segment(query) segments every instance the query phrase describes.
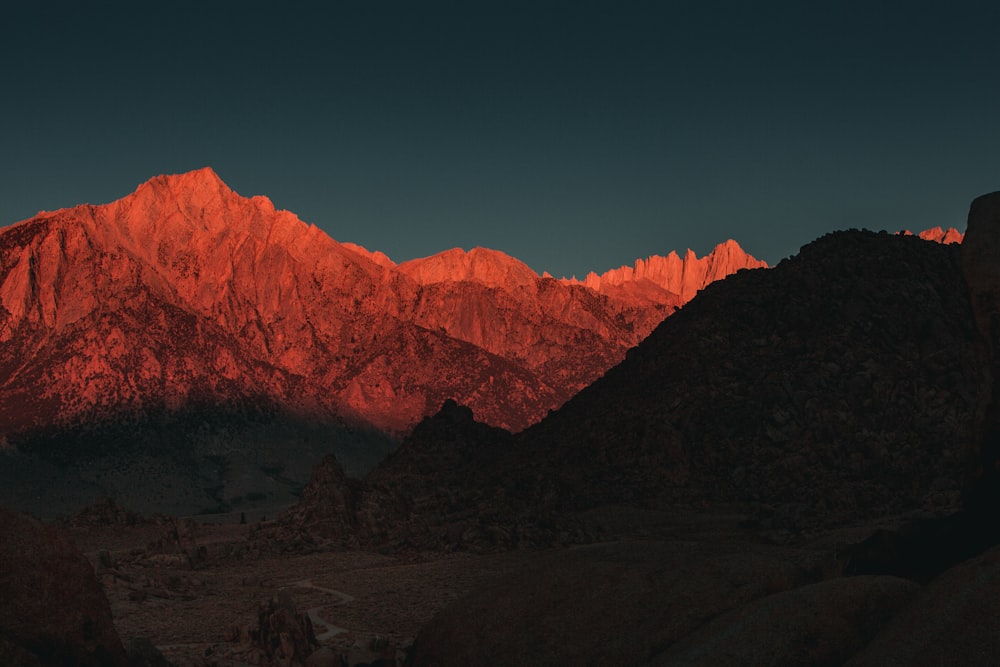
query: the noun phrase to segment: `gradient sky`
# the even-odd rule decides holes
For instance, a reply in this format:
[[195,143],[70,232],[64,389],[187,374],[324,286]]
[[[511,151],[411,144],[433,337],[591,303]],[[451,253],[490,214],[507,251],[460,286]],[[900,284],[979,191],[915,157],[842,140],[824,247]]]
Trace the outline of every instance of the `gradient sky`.
[[41,210],[117,200],[154,175],[211,166],[241,195],[263,194],[342,241],[356,242],[400,261],[458,246],[497,248],[558,276],[606,270],[649,255],[691,248],[701,255],[729,237],[772,264],[826,231],[855,227],[891,230],[963,225],[971,198],[1000,187],[1000,2],[585,2],[231,2],[204,0],[196,3],[20,3],[0,9],[0,224],[14,223]]

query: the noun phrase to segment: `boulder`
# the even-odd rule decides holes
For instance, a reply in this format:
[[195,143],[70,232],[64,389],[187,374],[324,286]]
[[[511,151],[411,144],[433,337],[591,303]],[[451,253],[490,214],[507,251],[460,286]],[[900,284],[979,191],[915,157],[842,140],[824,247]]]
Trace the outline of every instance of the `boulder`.
[[839,665],[867,643],[912,596],[920,588],[917,584],[901,578],[878,576],[860,576],[834,579],[775,594],[745,605],[710,621],[695,632],[650,661],[650,665],[720,666],[753,665],[789,666],[810,665],[817,667]]
[[569,549],[555,553],[528,570],[499,580],[457,601],[434,617],[418,634],[408,659],[410,664],[442,667],[489,664],[520,665],[588,664],[601,665],[641,664],[718,614],[746,602],[802,582],[806,574],[800,566],[781,555],[747,545],[711,545],[688,543],[627,542]]
[[0,660],[3,664],[72,665],[124,665],[126,660],[121,641],[114,627],[109,603],[89,561],[54,527],[46,526],[31,518],[0,508],[0,601]]
[[301,664],[314,653],[318,646],[312,623],[307,613],[299,612],[288,591],[281,591],[266,603],[259,606],[257,628],[251,632],[252,643],[262,657],[274,664]]
[[953,568],[930,583],[903,609],[890,622],[867,647],[846,664],[852,667],[886,666],[975,665],[1000,664],[1000,549],[996,547]]

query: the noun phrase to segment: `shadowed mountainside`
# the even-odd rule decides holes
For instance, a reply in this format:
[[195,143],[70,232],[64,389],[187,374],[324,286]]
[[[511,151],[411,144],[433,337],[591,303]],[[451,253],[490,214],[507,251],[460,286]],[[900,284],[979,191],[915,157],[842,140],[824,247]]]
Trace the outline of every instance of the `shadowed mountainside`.
[[[694,502],[735,500],[765,503],[803,517],[850,517],[914,506],[954,505],[963,477],[981,379],[975,345],[976,333],[967,293],[958,264],[958,246],[925,242],[913,237],[847,231],[822,237],[771,271],[743,273],[711,287],[658,329],[620,364],[519,440],[524,451],[537,449],[555,472],[553,485],[562,497],[593,501],[607,498]],[[595,464],[609,472],[598,485],[586,477]]]

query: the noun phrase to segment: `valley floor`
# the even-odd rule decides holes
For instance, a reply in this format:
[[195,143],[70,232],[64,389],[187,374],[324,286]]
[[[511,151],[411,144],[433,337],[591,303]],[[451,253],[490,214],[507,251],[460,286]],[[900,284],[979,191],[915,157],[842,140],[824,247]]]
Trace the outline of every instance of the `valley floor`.
[[[403,648],[410,646],[419,629],[443,606],[492,579],[520,568],[539,556],[536,551],[477,555],[468,553],[388,555],[359,551],[347,551],[246,558],[210,558],[205,566],[192,568],[187,562],[165,555],[138,556],[163,534],[163,526],[113,527],[70,529],[76,543],[95,565],[111,604],[117,630],[126,644],[134,637],[147,637],[175,665],[241,664],[239,641],[231,641],[237,628],[256,627],[259,606],[284,589],[300,611],[309,612],[319,642],[341,654],[364,653],[374,645]],[[197,542],[211,553],[224,553],[227,547],[244,543],[249,526],[209,524],[199,526]],[[114,566],[102,569],[100,551],[107,551]]]
[[[253,525],[174,519],[134,526],[69,527],[73,539],[94,565],[108,597],[118,632],[127,646],[135,637],[145,637],[175,665],[230,666],[265,664],[249,637],[261,625],[260,608],[280,596],[308,616],[329,662],[342,655],[348,665],[401,663],[409,654],[416,664],[737,664],[778,651],[775,664],[840,664],[853,655],[862,664],[907,664],[892,652],[901,637],[911,640],[910,624],[946,622],[953,614],[941,615],[938,594],[946,598],[972,584],[978,591],[988,567],[990,580],[981,597],[1000,581],[1000,550],[989,552],[969,566],[960,566],[928,586],[891,576],[843,577],[847,552],[879,527],[872,524],[805,534],[776,529],[724,508],[664,512],[605,507],[581,517],[609,538],[594,544],[479,554],[465,552],[385,554],[357,550],[271,555],[251,538]],[[192,562],[177,546],[185,541],[200,556]],[[964,632],[992,631],[990,622]],[[969,609],[976,610],[986,604],[976,598]]]

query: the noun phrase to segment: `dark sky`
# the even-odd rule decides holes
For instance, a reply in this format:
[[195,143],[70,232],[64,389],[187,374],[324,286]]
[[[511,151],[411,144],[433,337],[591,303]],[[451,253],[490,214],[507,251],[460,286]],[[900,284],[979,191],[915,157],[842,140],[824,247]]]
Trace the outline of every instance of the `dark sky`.
[[211,166],[241,195],[263,194],[342,241],[353,241],[400,261],[457,246],[497,248],[558,276],[605,270],[645,256],[689,247],[701,254],[730,237],[772,264],[828,230],[856,227],[891,230],[964,225],[969,200],[1000,185],[1000,2],[585,2],[236,2],[205,0],[197,3],[20,3],[0,9],[0,225],[15,222],[43,210],[118,199],[154,175]]

